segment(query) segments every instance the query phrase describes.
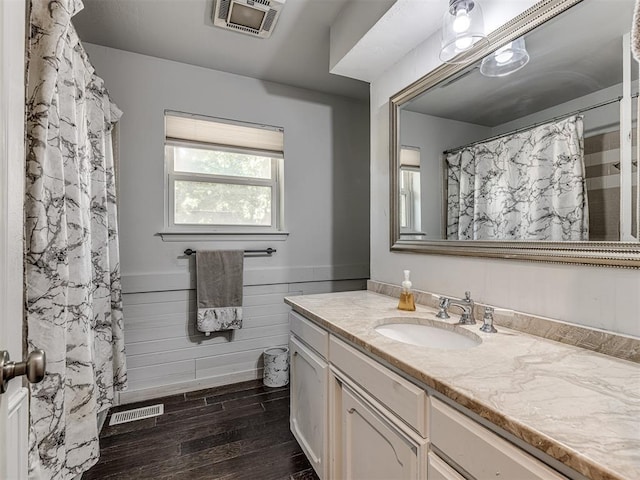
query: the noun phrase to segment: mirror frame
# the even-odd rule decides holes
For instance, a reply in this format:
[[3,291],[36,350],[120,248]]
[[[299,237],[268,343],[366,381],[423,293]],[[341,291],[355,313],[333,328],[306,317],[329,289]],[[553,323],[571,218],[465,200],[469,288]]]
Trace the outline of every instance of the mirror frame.
[[[399,120],[401,107],[434,86],[469,67],[490,52],[516,39],[584,0],[542,0],[489,35],[489,48],[483,48],[481,44],[473,47],[465,55],[465,62],[458,64],[443,64],[433,70],[392,96],[389,101],[390,115],[390,251],[403,252],[511,259],[528,261],[636,268],[640,268],[640,242],[557,242],[541,241],[419,240],[402,240],[400,236],[399,215],[399,190],[398,181],[400,137]],[[640,121],[636,128],[640,131]]]

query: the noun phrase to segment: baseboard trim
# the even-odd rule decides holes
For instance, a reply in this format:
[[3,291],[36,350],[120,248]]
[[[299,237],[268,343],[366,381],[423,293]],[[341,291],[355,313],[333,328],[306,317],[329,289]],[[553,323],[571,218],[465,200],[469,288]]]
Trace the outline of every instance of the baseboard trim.
[[131,391],[118,392],[117,405],[124,405],[136,402],[149,400],[166,396],[189,392],[213,387],[257,379],[261,379],[263,375],[263,368],[255,369],[237,372],[216,376],[192,380]]

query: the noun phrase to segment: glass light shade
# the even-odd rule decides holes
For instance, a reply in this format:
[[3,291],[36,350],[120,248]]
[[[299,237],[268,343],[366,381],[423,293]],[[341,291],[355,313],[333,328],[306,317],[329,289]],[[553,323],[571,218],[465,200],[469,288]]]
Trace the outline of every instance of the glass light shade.
[[524,37],[522,37],[498,49],[494,52],[483,59],[481,65],[480,70],[481,74],[487,77],[502,77],[513,73],[523,68],[529,62],[530,57],[526,49]]
[[482,10],[480,4],[475,0],[450,0],[449,7],[443,16],[440,58],[444,63],[463,63],[465,60],[465,56],[460,54],[469,50],[479,42],[488,43],[484,30],[484,22]]

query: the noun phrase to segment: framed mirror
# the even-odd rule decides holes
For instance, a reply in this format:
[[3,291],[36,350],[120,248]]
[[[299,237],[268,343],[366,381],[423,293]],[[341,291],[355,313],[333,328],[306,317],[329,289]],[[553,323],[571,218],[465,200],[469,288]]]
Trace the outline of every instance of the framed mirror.
[[638,63],[632,58],[630,34],[634,0],[543,0],[490,35],[488,49],[480,44],[468,50],[462,63],[444,64],[390,98],[390,174],[391,250],[440,254],[506,258],[523,260],[640,268],[640,209],[638,156]]

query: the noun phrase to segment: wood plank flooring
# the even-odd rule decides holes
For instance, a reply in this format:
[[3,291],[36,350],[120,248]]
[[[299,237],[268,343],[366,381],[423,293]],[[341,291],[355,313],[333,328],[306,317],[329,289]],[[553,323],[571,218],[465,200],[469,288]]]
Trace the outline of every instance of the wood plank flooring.
[[[100,461],[82,476],[82,480],[175,479],[204,480],[214,479],[229,480],[319,480],[289,429],[289,388],[266,388],[257,380],[191,392],[113,408],[100,435]],[[108,427],[111,413],[160,403],[164,404],[165,413],[161,416]]]

